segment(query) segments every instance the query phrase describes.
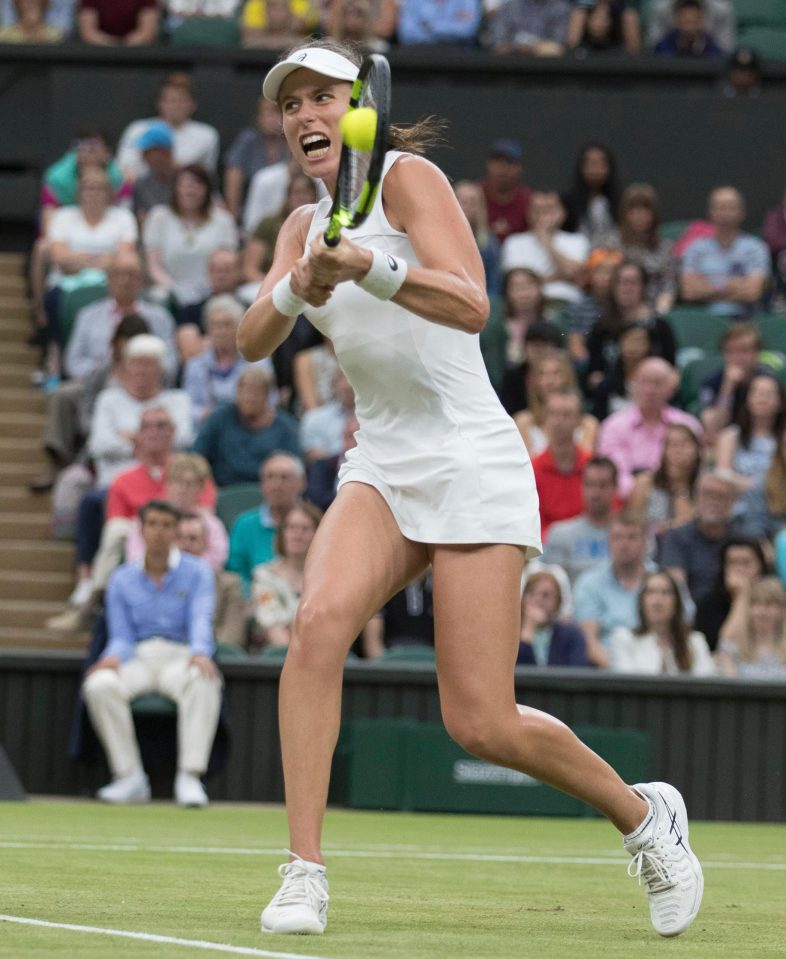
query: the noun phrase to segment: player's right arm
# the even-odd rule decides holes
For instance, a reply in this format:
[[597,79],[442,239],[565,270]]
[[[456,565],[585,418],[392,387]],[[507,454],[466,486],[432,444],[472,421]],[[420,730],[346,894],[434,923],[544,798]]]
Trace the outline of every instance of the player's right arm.
[[237,339],[238,348],[246,359],[253,362],[270,355],[288,336],[295,324],[296,317],[283,315],[273,306],[272,291],[276,284],[294,268],[298,260],[303,258],[305,244],[314,209],[313,204],[296,209],[292,212],[282,226],[277,239],[273,262],[263,282],[256,300],[248,310],[238,328]]

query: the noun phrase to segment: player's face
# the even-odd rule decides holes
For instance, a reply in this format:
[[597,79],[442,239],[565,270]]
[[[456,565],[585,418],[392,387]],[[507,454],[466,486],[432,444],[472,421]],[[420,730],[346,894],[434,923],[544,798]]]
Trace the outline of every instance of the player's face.
[[336,180],[342,145],[339,121],[348,108],[351,87],[348,82],[334,80],[302,67],[287,77],[281,87],[279,95],[284,135],[294,158],[309,176],[330,180]]

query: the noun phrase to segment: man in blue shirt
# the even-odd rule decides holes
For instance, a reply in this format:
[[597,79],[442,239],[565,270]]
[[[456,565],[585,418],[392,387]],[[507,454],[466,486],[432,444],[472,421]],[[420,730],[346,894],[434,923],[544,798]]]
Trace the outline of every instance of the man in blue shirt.
[[200,779],[207,767],[220,712],[221,678],[212,658],[215,646],[212,632],[215,592],[213,571],[205,561],[174,548],[177,531],[178,511],[168,502],[152,500],[139,511],[146,550],[144,562],[122,564],[110,578],[106,594],[108,642],[103,655],[87,674],[82,691],[93,726],[106,751],[113,778],[96,796],[108,803],[134,803],[150,801],[150,785],[142,766],[129,703],[139,696],[154,691],[175,700],[178,708],[178,769],[173,793],[180,806],[205,806],[208,800]]
[[709,200],[709,219],[715,228],[715,236],[694,240],[683,255],[681,298],[687,302],[705,303],[713,313],[726,317],[750,318],[761,301],[770,272],[770,258],[768,248],[762,240],[741,231],[745,216],[745,206],[741,194],[734,187],[721,187],[712,191]]
[[204,420],[194,443],[193,450],[204,456],[210,464],[216,484],[220,487],[242,483],[254,482],[258,478],[259,464],[275,451],[282,450],[299,455],[298,428],[296,420],[288,413],[271,409],[269,403],[270,380],[267,371],[258,364],[251,364],[242,371],[237,382],[235,402],[218,408]]

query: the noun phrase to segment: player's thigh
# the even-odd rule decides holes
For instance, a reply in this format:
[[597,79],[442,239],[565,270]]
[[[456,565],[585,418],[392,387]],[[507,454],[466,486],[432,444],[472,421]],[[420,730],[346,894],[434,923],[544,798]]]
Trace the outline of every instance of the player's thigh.
[[320,524],[310,547],[305,569],[303,591],[293,634],[292,646],[313,641],[315,636],[325,643],[351,643],[372,617],[391,597],[429,565],[427,545],[409,540],[401,532],[385,500],[377,490],[365,483],[351,482],[343,486]]
[[523,557],[520,548],[510,545],[480,545],[476,546],[433,546],[433,590],[437,667],[443,716],[449,727],[456,713],[460,717],[471,711],[478,716],[512,708],[515,704],[513,676],[520,634],[520,591]]

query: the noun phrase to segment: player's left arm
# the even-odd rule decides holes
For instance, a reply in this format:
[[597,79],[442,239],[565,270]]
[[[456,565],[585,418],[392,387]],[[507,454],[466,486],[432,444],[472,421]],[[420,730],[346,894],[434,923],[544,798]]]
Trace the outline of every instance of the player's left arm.
[[[483,265],[469,225],[444,174],[428,161],[417,156],[406,156],[397,161],[384,179],[383,194],[386,215],[392,226],[406,232],[422,266],[409,266],[404,284],[392,298],[393,302],[429,321],[475,334],[484,328],[489,312]],[[344,236],[334,249],[326,248],[319,237],[311,244],[312,269],[319,282],[334,285],[345,280],[360,280],[368,271],[371,259],[369,250],[359,248]]]

